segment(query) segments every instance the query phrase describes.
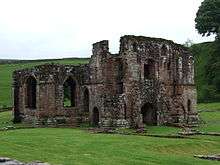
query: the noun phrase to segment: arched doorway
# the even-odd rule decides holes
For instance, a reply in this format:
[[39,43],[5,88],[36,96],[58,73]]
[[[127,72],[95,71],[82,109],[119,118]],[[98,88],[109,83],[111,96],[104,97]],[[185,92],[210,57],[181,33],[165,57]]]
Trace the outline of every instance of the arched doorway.
[[83,99],[84,103],[84,112],[89,112],[89,90],[86,88],[84,91],[84,101]]
[[93,121],[92,122],[94,126],[98,126],[99,124],[99,111],[97,107],[94,107],[93,112]]
[[146,105],[145,103],[141,109],[142,119],[144,121],[141,121],[145,124],[150,125],[156,125],[157,123],[157,112],[153,105],[149,103],[146,103]]
[[64,82],[63,87],[63,95],[64,95],[63,99],[63,103],[64,107],[75,107],[76,105],[76,82],[70,77]]
[[32,76],[31,76],[27,78],[26,83],[26,107],[31,109],[35,109],[36,107],[36,87],[37,83],[36,79]]

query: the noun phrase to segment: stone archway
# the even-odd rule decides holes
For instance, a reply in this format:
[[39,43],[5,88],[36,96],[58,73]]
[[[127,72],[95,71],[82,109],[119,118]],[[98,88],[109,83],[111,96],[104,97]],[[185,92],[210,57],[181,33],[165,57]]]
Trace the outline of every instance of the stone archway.
[[147,103],[143,105],[141,109],[142,119],[143,124],[152,125],[156,125],[157,123],[157,112],[153,105],[151,103]]
[[99,124],[99,111],[97,107],[94,107],[93,112],[92,120],[92,124],[95,126],[98,126]]
[[31,76],[27,78],[26,83],[26,98],[25,100],[26,104],[25,104],[27,108],[34,109],[36,109],[36,89],[37,83],[36,79],[32,76]]
[[63,86],[63,103],[64,107],[75,107],[76,105],[76,83],[74,79],[72,77],[68,77],[64,83]]

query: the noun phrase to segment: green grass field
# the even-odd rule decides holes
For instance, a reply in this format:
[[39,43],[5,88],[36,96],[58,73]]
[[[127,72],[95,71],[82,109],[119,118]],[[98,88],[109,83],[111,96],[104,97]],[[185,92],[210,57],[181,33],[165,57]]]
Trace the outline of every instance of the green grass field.
[[[105,164],[109,165],[114,164],[132,164],[167,165],[213,165],[220,164],[216,161],[202,160],[192,157],[196,154],[220,154],[220,137],[203,135],[189,136],[191,137],[186,139],[170,138],[164,138],[144,136],[132,135],[104,134],[94,134],[79,128],[34,128],[32,129],[18,129],[6,131],[0,131],[0,156],[4,156],[13,158],[27,162],[38,160],[51,163],[52,164],[68,164],[73,165],[96,164]],[[220,109],[220,103],[215,103],[215,107],[213,104],[199,104],[198,106],[201,111],[200,116],[205,123],[201,124],[197,129],[214,132],[220,132]],[[181,130],[177,128],[162,126],[148,126],[146,131],[150,134],[163,135],[172,134],[176,134]],[[8,125],[12,125],[19,128],[22,125],[13,125],[11,121],[12,117],[10,112],[0,112],[0,128],[4,127]]]
[[200,125],[199,129],[202,131],[209,132],[211,131],[216,132],[220,132],[220,103],[202,103],[198,105],[198,111],[199,109],[201,111],[200,116],[201,120],[202,118],[202,123]]
[[22,63],[8,64],[0,64],[0,108],[5,107],[11,107],[12,105],[11,101],[12,91],[11,92],[12,84],[12,75],[13,71],[18,69],[29,68],[34,66],[43,64],[48,63],[68,64],[78,65],[79,64],[83,64],[88,62],[88,59],[62,59],[58,60],[53,60],[47,61],[49,60],[34,61],[30,61]]
[[130,135],[119,135],[97,134],[92,134],[82,130],[65,128],[39,128],[37,129],[24,129],[4,132],[0,132],[0,144],[1,146],[0,155],[18,159],[18,160],[27,161],[39,160],[51,163],[52,164],[95,164],[93,165],[102,164],[132,164],[159,164],[173,165],[188,164],[198,164],[202,165],[209,164],[218,164],[214,161],[200,160],[192,157],[195,154],[201,154],[220,153],[220,138],[206,136],[204,137],[194,137],[194,139],[172,139],[149,137]]
[[[72,165],[77,164],[81,165],[88,164],[105,164],[109,165],[114,164],[141,164],[158,165],[162,164],[169,165],[192,165],[197,164],[202,165],[211,164],[215,165],[219,162],[206,160],[202,160],[192,157],[196,154],[220,154],[220,137],[203,135],[191,136],[187,139],[169,138],[154,137],[133,135],[103,134],[94,134],[89,132],[84,129],[76,128],[22,128],[28,126],[21,124],[12,124],[12,115],[10,111],[5,112],[0,112],[0,129],[10,126],[23,129],[16,129],[5,131],[0,131],[0,157],[5,156],[27,162],[38,160],[51,163],[52,164],[68,164]],[[48,63],[47,59],[46,61],[34,61],[26,63],[6,64],[0,64],[0,107],[11,107],[11,95],[12,73],[15,70],[47,63]],[[211,103],[207,104],[199,104],[198,107],[201,122],[196,129],[205,132],[220,132],[220,103]],[[176,135],[182,130],[179,128],[160,126],[146,126],[147,135]],[[49,63],[74,64],[87,63],[88,59],[65,59],[61,60],[49,61]],[[124,130],[128,131],[132,130]]]

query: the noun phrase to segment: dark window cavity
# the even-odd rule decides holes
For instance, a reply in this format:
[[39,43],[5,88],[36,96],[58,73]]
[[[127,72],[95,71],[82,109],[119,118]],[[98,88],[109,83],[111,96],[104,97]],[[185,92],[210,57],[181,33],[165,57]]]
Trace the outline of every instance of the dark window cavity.
[[63,86],[63,96],[64,94],[63,103],[64,107],[75,107],[76,105],[76,83],[70,76],[65,82]]
[[32,76],[30,76],[26,81],[26,107],[31,109],[35,109],[36,107],[36,87],[37,83],[35,78]]

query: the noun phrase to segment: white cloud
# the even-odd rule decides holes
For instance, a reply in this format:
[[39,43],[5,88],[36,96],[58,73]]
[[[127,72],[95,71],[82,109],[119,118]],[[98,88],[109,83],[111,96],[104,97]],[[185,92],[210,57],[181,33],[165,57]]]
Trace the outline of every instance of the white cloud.
[[194,21],[195,15],[202,0],[139,0],[111,0],[107,1],[101,0],[81,0],[79,1],[69,0],[0,0],[0,58],[21,58],[25,59],[48,58],[73,57],[87,57],[91,55],[91,44],[100,40],[106,39],[110,40],[110,47],[113,52],[117,52],[119,45],[119,37],[126,34],[143,35],[154,37],[160,37],[173,40],[179,43],[184,43],[189,38],[196,42],[200,42],[214,39],[213,37],[203,38],[194,30]]

